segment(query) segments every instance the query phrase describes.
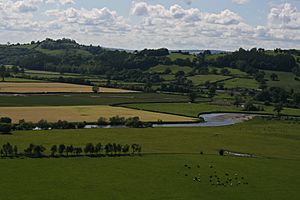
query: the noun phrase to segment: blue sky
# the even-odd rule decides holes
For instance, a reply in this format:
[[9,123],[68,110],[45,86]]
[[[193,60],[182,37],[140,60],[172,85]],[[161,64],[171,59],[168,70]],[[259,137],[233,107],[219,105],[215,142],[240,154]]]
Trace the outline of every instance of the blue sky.
[[270,49],[278,47],[283,48],[300,48],[300,0],[35,0],[0,0],[0,43],[30,42],[32,40],[42,40],[48,37],[55,39],[65,37],[74,39],[81,43],[99,45],[118,48],[135,49],[166,47],[172,49],[213,49],[232,50],[242,47],[246,48],[259,47]]

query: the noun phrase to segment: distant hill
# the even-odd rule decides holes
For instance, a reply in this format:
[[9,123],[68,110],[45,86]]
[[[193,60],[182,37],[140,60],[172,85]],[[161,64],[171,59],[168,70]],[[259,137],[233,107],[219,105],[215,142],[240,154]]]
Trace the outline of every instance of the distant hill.
[[132,77],[132,70],[135,70],[134,74],[139,74],[135,76],[146,78],[149,74],[145,72],[150,68],[159,65],[169,65],[188,66],[196,69],[209,67],[208,66],[237,68],[248,73],[256,73],[259,69],[292,72],[299,74],[300,50],[286,50],[276,49],[273,51],[261,49],[254,49],[248,50],[240,49],[234,52],[226,52],[218,50],[181,50],[176,51],[178,54],[187,55],[195,54],[197,56],[168,56],[176,50],[160,49],[145,49],[141,51],[137,51],[117,49],[110,49],[99,46],[86,45],[82,45],[71,39],[65,39],[53,40],[49,38],[43,41],[33,42],[26,44],[0,45],[0,64],[5,65],[14,65],[29,69],[38,70],[61,72],[78,73],[83,74],[87,73],[92,74],[104,74],[108,76],[117,76],[121,72],[127,76]]

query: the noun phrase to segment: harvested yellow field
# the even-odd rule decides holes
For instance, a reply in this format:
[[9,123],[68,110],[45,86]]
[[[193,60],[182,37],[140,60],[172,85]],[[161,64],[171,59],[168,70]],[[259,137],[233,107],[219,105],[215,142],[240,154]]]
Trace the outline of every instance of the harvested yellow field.
[[[0,82],[0,92],[7,93],[91,93],[92,91],[92,86],[81,85],[62,83],[20,83]],[[136,92],[134,91],[127,90],[112,88],[106,88],[100,87],[100,94],[101,92],[108,93],[117,93]]]
[[104,106],[60,106],[54,107],[0,107],[0,116],[10,117],[16,124],[20,119],[25,119],[25,121],[37,122],[42,119],[44,119],[50,122],[55,122],[59,120],[66,120],[70,122],[81,122],[85,121],[90,122],[95,122],[100,117],[104,117],[108,119],[111,117],[119,115],[126,118],[131,117],[138,116],[142,121],[149,122],[154,122],[160,120],[167,122],[190,122],[196,120],[193,118],[186,117],[168,114],[164,114],[152,112],[138,110],[120,107]]

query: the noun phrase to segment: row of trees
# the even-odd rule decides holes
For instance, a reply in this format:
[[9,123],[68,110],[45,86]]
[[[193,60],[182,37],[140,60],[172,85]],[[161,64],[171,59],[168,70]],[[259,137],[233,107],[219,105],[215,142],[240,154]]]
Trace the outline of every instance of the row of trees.
[[31,144],[21,152],[17,149],[19,148],[15,145],[11,145],[10,143],[5,143],[0,150],[0,154],[2,158],[7,157],[24,157],[22,156],[34,158],[49,157],[71,157],[88,156],[92,157],[111,156],[122,156],[137,155],[141,155],[142,148],[140,144],[135,144],[129,145],[127,144],[123,145],[115,143],[109,143],[105,144],[99,143],[95,144],[91,143],[87,143],[84,147],[78,147],[71,145],[59,144],[61,145],[52,145],[47,154],[47,149],[43,145],[39,145]]
[[[0,133],[2,133],[7,134],[11,132],[11,130],[33,130],[34,128],[38,128],[43,130],[54,129],[80,129],[84,128],[87,124],[86,122],[69,122],[65,120],[59,120],[56,122],[47,122],[49,121],[43,119],[36,123],[31,122],[27,122],[24,120],[20,120],[18,124],[12,124],[12,120],[10,118],[6,117],[2,117],[1,119],[0,117]],[[132,128],[141,128],[150,127],[153,125],[150,123],[146,123],[141,121],[139,117],[134,117],[126,118],[118,116],[115,116],[108,119],[101,117],[97,120],[97,125],[104,126],[108,125],[117,126],[124,126]]]

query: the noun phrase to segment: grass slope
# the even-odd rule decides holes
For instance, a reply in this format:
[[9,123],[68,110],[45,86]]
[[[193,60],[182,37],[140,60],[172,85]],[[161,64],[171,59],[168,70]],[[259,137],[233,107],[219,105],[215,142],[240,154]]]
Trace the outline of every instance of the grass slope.
[[227,88],[231,89],[232,88],[244,88],[253,89],[257,89],[259,85],[257,81],[253,79],[241,78],[235,78],[230,80],[224,81],[224,87]]
[[[129,108],[134,108],[144,110],[171,113],[182,115],[197,117],[199,113],[218,112],[244,112],[242,108],[234,106],[217,104],[218,103],[196,103],[192,104],[188,103],[154,103],[150,104],[144,103],[146,104],[130,104],[125,106]],[[294,115],[299,116],[300,114],[300,109],[285,108],[282,113],[288,115]],[[259,113],[266,114],[275,114],[273,110],[273,107],[269,106],[264,106],[265,110]]]
[[64,106],[87,105],[107,105],[124,103],[143,102],[177,102],[188,101],[187,96],[178,95],[174,95],[154,93],[102,93],[100,94],[81,94],[59,95],[35,95],[23,96],[25,95],[19,96],[0,96],[0,106],[60,106]]
[[[270,87],[280,87],[288,91],[289,91],[292,89],[296,92],[300,92],[300,82],[295,80],[295,74],[288,72],[269,71],[268,71],[265,71],[266,74],[265,77],[268,80],[267,85]],[[278,75],[279,81],[272,81],[270,77],[272,73],[274,73]]]
[[206,82],[208,81],[212,83],[223,80],[230,78],[230,76],[216,75],[195,75],[197,76],[192,76],[187,78],[193,82],[193,84],[198,85],[202,85]]
[[173,74],[175,74],[179,71],[184,71],[186,74],[192,71],[192,68],[187,66],[184,67],[176,65],[158,65],[149,69],[149,72],[164,73],[166,69],[170,69],[171,70]]

